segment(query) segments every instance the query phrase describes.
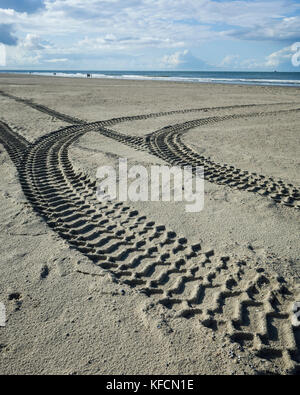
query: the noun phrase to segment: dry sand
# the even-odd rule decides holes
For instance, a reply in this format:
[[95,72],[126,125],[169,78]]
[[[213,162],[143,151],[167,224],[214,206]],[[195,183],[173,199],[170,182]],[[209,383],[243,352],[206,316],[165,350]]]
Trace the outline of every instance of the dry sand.
[[[6,327],[0,327],[0,374],[217,374],[294,373],[299,371],[300,330],[292,310],[293,302],[300,301],[299,282],[299,226],[300,89],[292,88],[172,83],[147,81],[97,80],[28,76],[0,75],[0,155],[1,184],[0,188],[1,222],[0,301],[7,307]],[[184,202],[131,202],[121,205],[97,203],[93,184],[98,166],[117,165],[119,157],[127,157],[129,166],[142,163],[147,169],[154,164],[204,164],[207,170],[204,211],[186,214]],[[163,127],[200,119],[180,136],[172,137],[172,128]],[[157,116],[117,120],[92,127],[79,121],[92,122],[159,112]],[[77,127],[63,130],[55,136],[48,134],[76,123]],[[74,140],[64,148],[62,144],[70,139],[69,133],[73,133]],[[80,180],[79,171],[88,176]]]

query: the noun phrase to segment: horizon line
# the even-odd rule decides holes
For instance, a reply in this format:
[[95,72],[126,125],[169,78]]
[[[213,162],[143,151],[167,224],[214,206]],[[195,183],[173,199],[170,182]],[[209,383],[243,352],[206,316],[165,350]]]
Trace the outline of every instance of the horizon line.
[[13,69],[0,69],[0,72],[29,71],[39,71],[41,72],[62,71],[60,72],[67,71],[65,72],[74,71],[82,72],[80,71],[97,72],[155,72],[226,72],[237,73],[241,72],[246,73],[300,73],[300,71],[292,71],[284,70],[286,71],[278,70],[250,70],[252,71],[246,70],[197,70],[193,69],[189,70],[185,69],[150,69],[108,69],[67,69],[51,68],[53,69],[25,68],[21,69],[17,68],[16,69],[12,68]]

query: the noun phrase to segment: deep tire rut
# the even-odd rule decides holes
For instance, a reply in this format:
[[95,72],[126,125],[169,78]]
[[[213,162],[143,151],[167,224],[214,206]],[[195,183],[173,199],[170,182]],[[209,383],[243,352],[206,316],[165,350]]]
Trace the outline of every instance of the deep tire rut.
[[274,115],[282,113],[298,112],[299,109],[272,112],[243,114],[241,115],[228,115],[220,117],[214,117],[196,120],[191,121],[161,129],[146,137],[148,143],[150,147],[150,152],[174,166],[192,166],[195,172],[197,166],[203,166],[205,179],[210,182],[236,189],[243,190],[269,197],[277,203],[300,210],[300,192],[299,188],[291,184],[284,183],[282,180],[275,180],[274,178],[261,175],[237,168],[228,164],[220,164],[204,157],[183,142],[181,136],[189,130],[193,128],[205,125],[233,119],[252,118],[269,115]]

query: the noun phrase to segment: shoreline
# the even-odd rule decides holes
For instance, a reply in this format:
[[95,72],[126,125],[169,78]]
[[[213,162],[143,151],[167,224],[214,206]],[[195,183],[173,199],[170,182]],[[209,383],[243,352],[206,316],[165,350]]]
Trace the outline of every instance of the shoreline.
[[[128,75],[102,74],[107,71],[98,71],[100,72],[90,71],[58,71],[53,70],[47,71],[27,71],[0,71],[0,76],[2,75],[8,77],[12,75],[17,76],[49,77],[79,79],[104,80],[131,81],[140,81],[169,82],[169,83],[211,85],[229,85],[246,86],[277,87],[300,88],[300,71],[299,74],[299,80],[294,80],[298,82],[293,83],[292,80],[261,79],[261,83],[259,79],[249,79],[249,81],[245,78],[237,78],[236,81],[231,78],[226,79],[226,78],[193,77],[169,76],[154,76],[148,75],[146,70],[143,75]],[[210,73],[215,74],[219,73],[228,74],[232,73],[241,74],[261,74],[265,73],[269,75],[272,72],[202,72],[198,73]],[[271,74],[284,74],[297,73],[297,72],[274,72]],[[92,77],[86,77],[89,73]],[[122,71],[118,71],[118,73],[123,73]],[[186,72],[190,74],[195,72]],[[151,72],[155,74],[159,72]]]

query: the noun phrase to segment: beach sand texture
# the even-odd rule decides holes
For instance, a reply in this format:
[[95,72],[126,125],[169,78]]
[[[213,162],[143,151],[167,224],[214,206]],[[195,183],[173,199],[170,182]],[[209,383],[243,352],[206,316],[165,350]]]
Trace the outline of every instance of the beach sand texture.
[[[0,79],[0,169],[2,182],[0,188],[1,216],[0,300],[6,307],[6,327],[0,327],[0,373],[7,374],[299,374],[300,358],[300,325],[296,316],[295,303],[299,301],[300,159],[300,88],[200,84],[150,81],[96,80],[14,75],[2,74]],[[99,202],[96,197],[96,171],[99,166],[108,165],[117,166],[120,157],[128,158],[128,166],[141,164],[150,170],[150,165],[205,166],[205,208],[199,213],[185,213],[185,202]]]

